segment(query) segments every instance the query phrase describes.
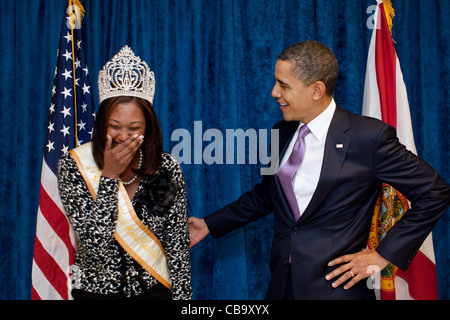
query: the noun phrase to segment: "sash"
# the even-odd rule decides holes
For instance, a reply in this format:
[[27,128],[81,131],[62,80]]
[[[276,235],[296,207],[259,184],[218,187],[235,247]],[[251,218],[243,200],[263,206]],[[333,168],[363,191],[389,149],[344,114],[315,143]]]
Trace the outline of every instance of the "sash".
[[[165,252],[157,237],[141,222],[135,212],[126,190],[122,182],[119,182],[118,203],[118,215],[114,237],[126,252],[156,279],[171,290],[171,279]],[[92,144],[91,142],[69,151],[75,160],[89,190],[93,198],[96,199],[96,194],[98,190],[100,178],[102,172],[97,166],[92,156]]]

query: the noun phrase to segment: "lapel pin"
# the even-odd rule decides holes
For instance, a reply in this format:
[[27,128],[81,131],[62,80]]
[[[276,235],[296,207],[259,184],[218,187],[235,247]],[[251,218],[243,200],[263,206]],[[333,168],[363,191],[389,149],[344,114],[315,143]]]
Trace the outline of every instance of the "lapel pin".
[[336,148],[339,149],[341,149],[345,146],[342,144],[336,144]]

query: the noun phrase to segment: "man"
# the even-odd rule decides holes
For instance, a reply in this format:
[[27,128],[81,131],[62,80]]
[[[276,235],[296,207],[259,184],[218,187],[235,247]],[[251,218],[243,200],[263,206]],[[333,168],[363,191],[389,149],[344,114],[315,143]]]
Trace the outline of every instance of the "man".
[[[245,193],[237,200],[203,219],[191,217],[189,221],[192,246],[209,234],[217,237],[273,212],[275,230],[270,261],[271,279],[266,296],[267,299],[370,299],[375,296],[363,280],[372,274],[367,272],[376,266],[381,270],[391,262],[403,270],[407,269],[409,264],[424,240],[450,204],[450,188],[431,167],[400,144],[393,128],[378,120],[353,114],[336,106],[333,97],[334,88],[338,75],[338,64],[334,55],[328,47],[316,41],[305,41],[288,47],[281,53],[275,66],[275,85],[271,94],[280,105],[284,120],[275,124],[274,129],[279,129],[280,169],[277,174],[267,176],[250,191]],[[411,209],[391,229],[376,250],[361,249],[366,247],[374,207],[383,182],[388,183],[405,195],[412,204]],[[300,161],[295,165],[294,158]]]

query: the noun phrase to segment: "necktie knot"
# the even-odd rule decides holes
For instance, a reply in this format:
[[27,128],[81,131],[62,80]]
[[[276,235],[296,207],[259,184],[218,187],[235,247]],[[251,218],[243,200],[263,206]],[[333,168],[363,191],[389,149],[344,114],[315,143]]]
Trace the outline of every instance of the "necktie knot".
[[[299,133],[290,156],[288,159],[288,162],[292,167],[291,171],[293,170],[296,171],[299,167],[303,160],[304,155],[306,147],[305,144],[305,138],[310,132],[310,128],[306,125],[304,125],[300,127]],[[294,172],[292,172],[292,176]]]
[[303,127],[302,125],[299,131],[299,136],[301,139],[306,137],[310,132],[310,130],[308,126],[307,125],[303,125]]

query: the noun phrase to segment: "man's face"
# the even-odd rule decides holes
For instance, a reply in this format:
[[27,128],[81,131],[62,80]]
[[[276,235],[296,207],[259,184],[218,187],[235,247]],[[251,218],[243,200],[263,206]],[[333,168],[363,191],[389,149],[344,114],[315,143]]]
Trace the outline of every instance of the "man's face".
[[317,115],[317,111],[314,106],[313,93],[314,90],[313,85],[306,86],[304,82],[291,74],[291,62],[278,60],[275,66],[275,75],[276,83],[272,91],[272,97],[276,98],[278,103],[280,104],[280,109],[283,113],[284,120],[289,121],[300,121],[303,123],[307,123],[313,119]]

